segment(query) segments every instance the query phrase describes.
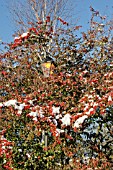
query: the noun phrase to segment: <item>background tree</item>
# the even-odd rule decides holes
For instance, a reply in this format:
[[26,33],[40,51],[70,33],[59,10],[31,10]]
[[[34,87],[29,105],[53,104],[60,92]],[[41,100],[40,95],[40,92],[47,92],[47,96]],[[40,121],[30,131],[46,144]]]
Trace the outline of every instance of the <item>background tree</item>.
[[[17,26],[18,31],[21,33],[25,31],[26,31],[27,28],[29,28],[29,23],[34,26],[37,23],[41,21],[46,21],[46,16],[50,16],[51,17],[51,21],[54,27],[53,28],[54,31],[58,25],[57,19],[59,16],[68,22],[73,18],[74,9],[75,5],[75,2],[66,0],[26,0],[22,1],[18,0],[19,1],[11,1],[10,3],[10,7],[13,19],[15,22],[15,23]],[[9,5],[9,2],[8,3]]]

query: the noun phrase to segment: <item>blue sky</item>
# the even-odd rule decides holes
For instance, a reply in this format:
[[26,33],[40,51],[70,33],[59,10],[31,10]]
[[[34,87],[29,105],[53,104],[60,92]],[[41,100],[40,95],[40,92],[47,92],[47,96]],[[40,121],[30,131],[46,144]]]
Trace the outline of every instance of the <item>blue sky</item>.
[[[88,24],[87,24],[91,14],[89,9],[90,5],[96,10],[99,10],[102,15],[110,16],[109,17],[110,19],[113,18],[113,0],[72,0],[73,4],[76,4],[76,8],[74,14],[75,12],[75,16],[76,20],[78,17],[78,25],[83,25],[83,29],[86,29],[88,26]],[[3,42],[9,42],[13,41],[12,33],[13,34],[14,34],[15,28],[15,26],[11,18],[11,16],[9,10],[6,6],[6,2],[8,6],[8,1],[6,0],[0,0],[0,40],[1,38]],[[9,4],[10,2],[10,0],[9,0]]]

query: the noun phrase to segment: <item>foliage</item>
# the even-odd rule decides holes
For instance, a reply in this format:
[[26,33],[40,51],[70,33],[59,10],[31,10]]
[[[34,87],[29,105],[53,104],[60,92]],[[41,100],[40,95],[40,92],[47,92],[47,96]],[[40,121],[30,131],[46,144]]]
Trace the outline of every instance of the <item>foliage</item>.
[[[54,32],[52,28],[53,26],[48,15],[45,22],[40,21],[36,26],[29,29],[27,33],[24,33],[18,37],[15,38],[14,42],[10,44],[6,54],[1,54],[0,69],[0,103],[0,108],[1,120],[0,124],[1,136],[1,143],[0,154],[1,158],[0,163],[2,169],[19,169],[23,170],[32,169],[76,169],[111,169],[112,165],[113,152],[112,148],[113,142],[113,85],[113,50],[111,36],[112,28],[100,14],[91,7],[92,15],[90,28],[87,33],[83,32],[80,38],[76,36],[78,30],[82,26],[77,26],[72,29],[67,28],[63,28],[67,23],[60,18],[57,19],[64,26]],[[49,59],[53,64],[54,68],[50,68],[49,76],[44,73],[42,64]],[[97,17],[97,21],[95,21],[95,16]]]

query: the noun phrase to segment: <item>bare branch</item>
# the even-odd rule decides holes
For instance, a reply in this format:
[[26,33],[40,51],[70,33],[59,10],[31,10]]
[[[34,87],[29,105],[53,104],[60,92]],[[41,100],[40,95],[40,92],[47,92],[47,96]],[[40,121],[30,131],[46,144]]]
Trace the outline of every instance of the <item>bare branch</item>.
[[57,19],[60,15],[61,18],[63,15],[63,19],[67,18],[69,21],[68,15],[69,17],[69,13],[68,11],[69,9],[71,14],[74,10],[70,9],[69,8],[69,4],[71,8],[71,0],[24,0],[22,1],[18,0],[16,1],[12,0],[10,4],[11,10],[12,16],[13,14],[13,19],[17,25],[17,26],[19,30],[25,30],[29,27],[28,23],[31,23],[36,24],[36,22],[41,20],[44,21],[46,20],[46,16],[50,16],[51,18],[52,23],[54,27],[53,30],[55,31],[56,28],[58,23],[57,20]]

